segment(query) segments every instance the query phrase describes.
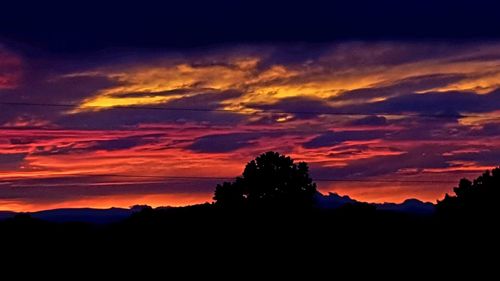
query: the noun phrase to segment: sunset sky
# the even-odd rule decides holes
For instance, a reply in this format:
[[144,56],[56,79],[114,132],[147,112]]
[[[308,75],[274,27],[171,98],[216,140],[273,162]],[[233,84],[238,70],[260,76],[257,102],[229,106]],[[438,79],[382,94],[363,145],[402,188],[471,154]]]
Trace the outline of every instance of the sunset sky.
[[0,210],[30,211],[68,207],[128,207],[132,205],[171,206],[210,202],[216,184],[240,174],[248,161],[261,153],[272,150],[289,155],[297,161],[306,161],[321,192],[333,192],[370,202],[400,202],[410,197],[434,202],[452,189],[461,177],[473,177],[500,164],[500,40],[431,40],[420,38],[410,40],[347,38],[317,42],[313,40],[242,40],[238,37],[204,43],[196,41],[189,47],[166,45],[150,40],[146,46],[130,42],[86,36],[90,43],[86,45],[60,30],[41,35],[42,41],[22,26],[16,31],[2,29],[0,39]]

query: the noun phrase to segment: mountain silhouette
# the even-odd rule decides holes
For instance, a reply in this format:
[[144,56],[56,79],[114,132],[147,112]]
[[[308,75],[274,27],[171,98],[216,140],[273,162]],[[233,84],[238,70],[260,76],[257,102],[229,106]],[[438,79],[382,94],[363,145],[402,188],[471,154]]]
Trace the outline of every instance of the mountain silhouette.
[[6,219],[14,217],[17,213],[16,212],[8,211],[0,211],[0,221]]
[[121,221],[127,218],[133,213],[132,209],[116,208],[103,209],[81,208],[69,208],[65,209],[61,209],[47,210],[33,213],[30,215],[34,218],[54,222],[58,222],[62,223],[67,222],[79,222],[99,224],[107,224]]
[[405,213],[419,215],[429,215],[434,213],[435,209],[435,205],[429,202],[423,202],[417,199],[408,199],[401,203],[374,203],[364,202],[353,199],[346,195],[342,196],[336,193],[330,192],[326,195],[324,195],[318,192],[315,196],[315,207],[323,209],[337,209],[347,204],[369,204],[375,206],[377,210],[382,211],[387,211],[401,213]]
[[64,208],[62,209],[56,209],[27,213],[5,212],[0,212],[0,220],[12,218],[19,214],[26,214],[33,218],[56,223],[76,222],[98,224],[107,224],[122,221],[139,210],[120,208],[99,209],[87,208]]
[[[123,208],[95,209],[93,208],[72,208],[54,209],[27,213],[33,218],[55,223],[78,222],[96,224],[106,224],[119,222],[128,218],[132,215],[146,209],[153,209],[148,206],[134,206],[129,209]],[[314,208],[321,210],[334,210],[342,207],[348,204],[367,204],[375,206],[378,211],[388,211],[398,213],[405,213],[419,215],[425,215],[432,214],[435,208],[435,204],[414,199],[408,199],[401,203],[380,203],[382,204],[364,202],[353,199],[346,195],[340,195],[331,191],[325,195],[317,191],[314,196]],[[0,221],[11,218],[21,213],[7,211],[0,211]],[[157,207],[153,210],[171,210],[186,208],[190,208],[190,205],[185,207]]]
[[318,191],[315,195],[315,205],[317,208],[326,209],[335,209],[343,206],[346,204],[352,204],[359,203],[359,201],[352,199],[348,196],[347,195],[343,196],[333,192],[330,192],[326,195],[324,195],[319,192]]
[[399,204],[395,203],[388,203],[374,204],[377,206],[377,210],[386,211],[405,213],[420,215],[430,215],[434,213],[435,209],[435,204],[428,202],[424,202],[417,199],[406,199],[405,201]]

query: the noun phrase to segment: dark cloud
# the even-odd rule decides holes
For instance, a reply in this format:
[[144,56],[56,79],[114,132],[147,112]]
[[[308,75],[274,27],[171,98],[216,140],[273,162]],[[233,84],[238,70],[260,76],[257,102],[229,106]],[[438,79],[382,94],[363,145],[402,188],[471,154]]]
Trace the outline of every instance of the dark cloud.
[[295,118],[302,119],[313,119],[322,114],[327,113],[333,113],[334,109],[328,105],[325,101],[318,98],[302,97],[290,97],[288,98],[284,98],[275,103],[271,104],[248,104],[247,106],[251,108],[270,111],[285,112],[291,112]]
[[459,131],[446,129],[445,127],[426,128],[425,126],[416,126],[416,127],[405,129],[398,131],[393,132],[390,136],[387,137],[387,140],[394,141],[443,141],[460,140],[464,140],[465,133]]
[[474,162],[480,165],[487,166],[500,166],[500,149],[495,147],[495,148],[486,149],[476,152],[469,152],[459,153],[453,154],[449,156],[446,156],[446,159],[453,161],[469,161]]
[[479,113],[494,111],[500,109],[500,89],[487,94],[482,95],[469,92],[461,92],[457,91],[440,93],[440,92],[421,94],[413,94],[395,97],[382,101],[358,105],[346,106],[339,109],[345,112],[381,113],[396,114],[402,113],[441,114],[444,116],[453,115],[458,117],[460,113],[468,112]]
[[34,140],[29,138],[13,138],[9,140],[10,144],[15,145],[23,145],[30,144],[34,142]]
[[221,103],[226,100],[237,98],[243,95],[243,92],[237,90],[217,91],[212,90],[212,91],[198,93],[194,95],[181,98],[173,100],[165,104],[166,107],[172,108],[180,107],[208,109],[216,109],[220,107]]
[[485,62],[496,61],[500,60],[500,55],[498,54],[467,54],[458,58],[453,58],[446,60],[449,62],[454,62],[452,63],[461,62]]
[[436,74],[434,75],[429,75],[412,77],[394,82],[390,85],[372,86],[374,87],[352,90],[343,92],[339,95],[331,98],[332,101],[351,101],[356,100],[361,101],[365,101],[376,98],[385,98],[412,94],[419,91],[425,90],[429,90],[434,88],[443,87],[466,78],[466,75],[458,74],[453,75],[449,74]]
[[314,167],[312,170],[313,175],[317,177],[346,178],[360,178],[386,175],[395,173],[401,169],[412,169],[421,170],[427,168],[447,168],[451,166],[443,153],[453,149],[448,146],[436,146],[432,147],[426,146],[419,146],[401,154],[397,155],[379,156],[366,159],[362,159],[351,161],[344,167],[333,168],[323,167]]
[[76,143],[74,143],[64,146],[59,146],[55,145],[49,146],[37,146],[36,150],[30,153],[33,155],[40,156],[62,155],[73,154],[88,152],[89,150],[85,148],[76,147]]
[[470,139],[470,135],[471,128],[465,125],[461,125],[454,121],[450,122],[448,118],[434,118],[431,117],[427,118],[406,118],[397,122],[392,123],[399,126],[403,129],[393,131],[386,139],[392,141],[451,141],[453,140],[458,141],[460,140],[465,141]]
[[377,115],[373,116],[369,116],[358,119],[351,122],[350,123],[351,125],[360,126],[382,126],[387,124],[387,120],[385,117],[381,116],[375,116]]
[[483,125],[481,129],[477,130],[469,130],[469,135],[473,137],[495,136],[500,136],[500,123],[488,123]]
[[[252,104],[248,106],[250,107],[263,110],[281,112],[291,112],[295,118],[304,119],[313,119],[323,114],[329,115],[346,114],[376,114],[380,115],[387,114],[413,114],[417,116],[408,115],[408,118],[415,117],[422,122],[455,123],[462,117],[468,113],[482,113],[494,111],[500,109],[500,90],[496,90],[488,94],[478,94],[471,92],[461,92],[457,91],[449,92],[433,92],[424,94],[408,93],[404,95],[394,97],[381,101],[369,103],[356,104],[341,106],[330,106],[324,100],[305,97],[298,97],[286,98],[272,104]],[[369,116],[358,121],[353,121],[353,125],[383,125],[383,117]]]
[[246,123],[248,125],[257,125],[255,126],[264,125],[268,125],[278,123],[277,119],[282,118],[287,118],[289,114],[274,114],[270,113],[268,114],[264,114],[254,115],[255,120],[251,120]]
[[233,151],[238,149],[255,145],[254,141],[264,136],[263,134],[255,133],[235,133],[233,134],[225,134],[209,135],[198,138],[188,147],[191,151],[210,153],[217,153],[228,152]]
[[[48,70],[56,66],[48,64],[43,64],[28,69],[25,75],[27,77],[19,87],[8,91],[0,91],[0,97],[4,101],[18,103],[53,104],[77,104],[101,90],[111,86],[117,86],[118,83],[102,76],[95,76],[89,75],[70,77],[64,77],[59,74]],[[66,116],[64,113],[72,108],[64,107],[54,107],[27,105],[0,105],[0,109],[2,113],[0,116],[0,124],[4,124],[8,122],[13,122],[20,119],[37,121],[38,120],[44,120],[51,121]]]
[[0,170],[10,170],[19,168],[19,167],[22,163],[27,155],[27,153],[12,153],[10,154],[0,154]]
[[245,120],[246,116],[236,113],[228,112],[185,110],[180,106],[178,106],[179,110],[161,109],[162,105],[154,105],[157,110],[143,109],[139,108],[135,109],[113,108],[95,112],[90,111],[66,116],[56,121],[56,124],[65,127],[85,129],[115,129],[143,124],[168,123],[183,124],[191,122],[203,122],[214,125],[234,125]]
[[373,42],[364,40],[366,41],[352,41],[334,45],[331,49],[331,56],[328,57],[328,62],[331,63],[331,68],[350,69],[361,66],[379,68],[386,66],[391,66],[417,62],[424,60],[435,59],[441,59],[469,53],[472,45],[464,44],[451,45],[444,42],[432,42],[431,44],[420,42],[400,42],[394,45],[386,41]]
[[[24,76],[25,78],[17,88],[3,97],[9,97],[11,101],[26,101],[28,98],[30,102],[46,103],[55,102],[65,104],[77,103],[103,89],[119,86],[121,82],[103,75],[88,74],[66,75],[68,70],[61,66],[62,62],[56,61],[54,62],[40,62],[35,65],[31,65],[24,70]],[[81,61],[75,62],[80,68],[84,68]],[[81,69],[77,69],[76,71],[81,71]]]
[[150,106],[131,108],[109,108],[99,111],[88,111],[80,112],[76,114],[66,115],[55,121],[56,124],[66,127],[88,129],[115,129],[127,126],[133,126],[141,124],[166,123],[170,123],[203,122],[216,125],[227,124],[233,125],[245,120],[247,116],[234,112],[229,112],[217,111],[220,107],[222,101],[238,97],[243,93],[232,90],[230,91],[212,91],[179,98],[162,104],[157,104]]
[[178,95],[187,94],[197,89],[184,88],[182,89],[178,89],[166,91],[150,92],[151,91],[142,92],[122,93],[115,95],[116,97],[125,98],[132,98],[151,97],[161,97],[159,96],[167,97],[175,95]]
[[378,130],[374,130],[368,131],[364,130],[362,131],[350,131],[328,132],[324,133],[303,144],[303,147],[308,148],[314,148],[330,146],[334,146],[342,143],[346,141],[356,141],[371,140],[376,139],[383,138],[389,133],[386,131]]
[[60,203],[69,200],[88,199],[93,197],[119,195],[127,194],[132,195],[165,194],[190,194],[203,193],[208,194],[212,192],[214,187],[220,180],[198,180],[194,179],[189,181],[172,179],[153,179],[144,181],[139,178],[128,178],[97,176],[69,176],[67,177],[60,177],[29,179],[18,180],[5,183],[0,190],[0,198],[7,200],[20,200],[27,203]]
[[279,48],[273,48],[270,52],[268,47],[266,51],[270,53],[262,59],[258,66],[259,70],[264,70],[272,66],[277,65],[298,66],[302,66],[305,64],[313,64],[318,62],[322,56],[326,55],[331,53],[331,47],[325,44],[316,45],[306,44],[292,44],[288,45],[279,45]]
[[21,74],[21,60],[20,58],[4,49],[0,41],[0,91],[3,89],[8,89],[12,87],[16,87],[19,82]]
[[90,147],[89,149],[92,150],[107,150],[105,151],[122,150],[132,148],[139,145],[143,142],[142,138],[138,137],[130,137],[128,138],[123,138],[111,140],[103,141],[98,141],[95,145]]
[[381,150],[385,151],[398,152],[405,152],[395,147],[379,147],[372,145],[365,144],[361,145],[357,144],[351,145],[353,144],[341,144],[333,147],[328,151],[330,151],[327,155],[327,157],[333,158],[346,157],[351,156],[360,155],[368,151]]
[[398,155],[380,156],[370,158],[351,161],[344,167],[331,168],[318,166],[313,165],[312,174],[317,177],[329,177],[345,179],[352,178],[358,178],[382,176],[393,174],[403,169],[412,169],[416,171],[421,171],[424,169],[439,169],[454,168],[459,169],[463,166],[459,162],[464,161],[473,162],[479,165],[497,166],[500,158],[500,149],[484,149],[477,152],[469,152],[453,153],[454,151],[462,149],[468,149],[472,147],[465,145],[436,145],[432,146],[422,145],[410,149]]
[[53,145],[55,146],[45,147],[39,146],[35,152],[32,153],[35,155],[43,155],[48,156],[52,155],[75,154],[84,153],[101,150],[108,151],[122,150],[126,150],[147,143],[152,143],[152,139],[161,135],[150,135],[148,136],[137,136],[107,140],[90,141],[80,142],[75,142],[67,145],[61,146]]

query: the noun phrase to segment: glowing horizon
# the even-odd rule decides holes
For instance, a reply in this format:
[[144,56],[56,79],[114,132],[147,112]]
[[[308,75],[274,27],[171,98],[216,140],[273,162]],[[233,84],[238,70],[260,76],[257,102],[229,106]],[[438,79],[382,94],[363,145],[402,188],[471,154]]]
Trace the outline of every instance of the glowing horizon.
[[[58,60],[42,55],[36,58],[0,44],[0,99],[4,102],[16,102],[27,105],[0,105],[0,210],[32,211],[48,208],[85,207],[128,207],[132,205],[173,206],[210,202],[217,181],[193,180],[156,182],[130,178],[125,179],[87,176],[94,174],[233,177],[240,175],[246,163],[265,151],[273,150],[309,164],[312,178],[361,179],[361,182],[317,182],[320,192],[334,192],[367,202],[400,202],[409,197],[434,202],[457,185],[438,183],[403,183],[367,182],[371,180],[432,181],[457,181],[463,177],[471,178],[500,164],[500,43],[484,42],[453,44],[444,42],[353,42],[315,46],[256,46],[222,47],[181,53],[134,51],[98,56],[84,61],[77,57],[66,57]],[[72,107],[29,106],[30,103],[76,105]],[[180,110],[150,110],[142,107],[162,107]]]

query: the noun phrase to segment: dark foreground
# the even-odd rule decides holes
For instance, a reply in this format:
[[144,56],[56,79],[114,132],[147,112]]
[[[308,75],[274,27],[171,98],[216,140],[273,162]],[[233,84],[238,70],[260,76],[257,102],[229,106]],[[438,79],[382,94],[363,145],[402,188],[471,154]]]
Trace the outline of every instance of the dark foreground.
[[178,265],[183,266],[208,265],[212,264],[223,267],[259,265],[259,269],[279,262],[289,266],[294,264],[337,267],[343,264],[372,265],[377,264],[391,266],[398,264],[429,267],[472,259],[476,261],[482,258],[496,256],[500,239],[497,219],[447,218],[436,216],[420,216],[377,211],[362,207],[343,208],[336,210],[259,210],[223,210],[207,205],[156,210],[145,209],[122,222],[108,225],[100,225],[77,223],[51,223],[21,215],[0,223],[0,235],[2,243],[2,256],[25,262],[43,263],[49,261],[54,266],[67,262],[78,268],[85,265],[88,270],[112,264],[154,267],[153,264],[160,263],[163,269],[178,269]]

